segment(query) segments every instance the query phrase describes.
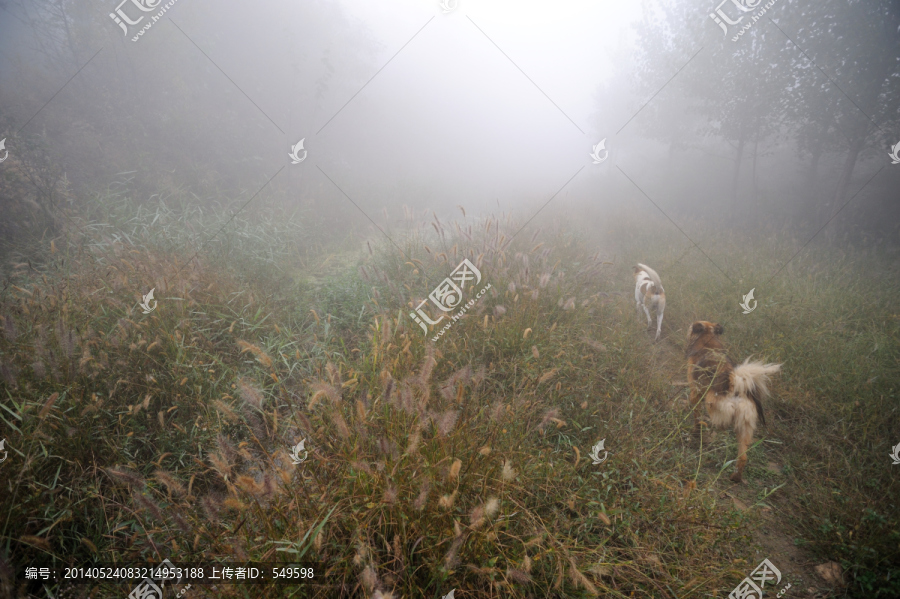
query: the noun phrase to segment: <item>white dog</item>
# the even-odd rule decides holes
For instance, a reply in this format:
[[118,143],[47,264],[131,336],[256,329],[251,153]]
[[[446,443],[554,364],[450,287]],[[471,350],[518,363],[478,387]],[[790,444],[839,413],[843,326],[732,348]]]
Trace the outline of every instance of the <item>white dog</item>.
[[639,312],[642,307],[647,317],[648,327],[651,326],[652,320],[649,308],[654,308],[657,316],[657,323],[656,340],[659,339],[665,306],[665,293],[658,275],[651,267],[639,263],[634,268],[636,308]]

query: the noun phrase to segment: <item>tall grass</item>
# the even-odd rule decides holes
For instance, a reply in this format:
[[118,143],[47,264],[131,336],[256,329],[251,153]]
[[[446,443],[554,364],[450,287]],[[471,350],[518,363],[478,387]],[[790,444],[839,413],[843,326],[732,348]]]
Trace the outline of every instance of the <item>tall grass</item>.
[[[40,269],[12,266],[14,277],[0,299],[2,424],[11,458],[2,466],[3,563],[18,570],[39,562],[181,562],[310,560],[318,564],[313,584],[283,587],[219,586],[216,597],[442,596],[453,588],[462,597],[696,597],[726,595],[759,561],[749,547],[760,522],[757,511],[739,511],[721,501],[736,449],[732,434],[719,435],[701,447],[690,444],[682,348],[686,327],[697,317],[722,322],[734,358],[751,354],[786,363],[768,408],[766,440],[752,449],[746,478],[793,538],[818,558],[838,560],[848,570],[848,595],[893,596],[898,572],[896,484],[887,455],[897,429],[898,319],[891,307],[900,279],[886,250],[820,248],[802,254],[767,285],[776,258],[793,254],[798,242],[774,233],[765,243],[711,228],[704,239],[732,282],[662,223],[629,228],[627,214],[616,220],[620,229],[583,230],[565,220],[521,231],[515,217],[466,216],[452,223],[408,213],[391,232],[397,247],[380,236],[341,256],[299,257],[310,225],[301,218],[234,219],[211,241],[227,216],[166,209],[135,210],[122,203],[110,208],[104,225],[85,223],[69,245],[54,246]],[[466,256],[493,288],[435,344],[406,315]],[[640,260],[660,271],[668,298],[663,341],[655,345],[634,312],[630,266]],[[758,310],[741,315],[738,289],[760,286]],[[147,317],[136,308],[141,294],[155,286],[160,306]],[[310,457],[295,467],[287,452],[303,438]],[[597,466],[586,454],[602,438],[611,454]],[[25,596],[10,581],[9,568],[0,567],[4,593]],[[124,588],[97,584],[98,597],[120,595]],[[214,592],[195,585],[190,595]]]

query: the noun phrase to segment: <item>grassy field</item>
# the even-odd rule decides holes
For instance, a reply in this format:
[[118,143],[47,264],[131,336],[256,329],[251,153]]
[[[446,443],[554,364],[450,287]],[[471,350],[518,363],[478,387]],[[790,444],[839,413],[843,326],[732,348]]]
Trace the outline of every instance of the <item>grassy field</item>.
[[[771,281],[767,279],[805,242],[774,231],[757,234],[697,223],[706,250],[732,281],[665,221],[561,217],[522,229],[519,217],[460,214],[456,223],[407,215],[389,228],[396,247],[382,236],[329,246],[305,215],[272,211],[267,219],[233,220],[209,242],[228,218],[174,207],[135,211],[124,201],[106,197],[97,207],[107,225],[76,217],[66,237],[42,242],[30,259],[10,259],[0,303],[0,425],[10,457],[1,466],[0,596],[125,597],[132,587],[113,584],[30,591],[12,581],[27,565],[80,565],[90,563],[300,561],[316,566],[313,582],[290,586],[192,586],[183,597],[442,597],[455,588],[455,597],[724,597],[766,557],[782,571],[786,597],[900,597],[900,485],[888,454],[900,438],[897,250],[875,244],[813,243]],[[696,318],[721,322],[732,358],[752,356],[784,363],[749,457],[744,486],[727,481],[737,452],[733,433],[719,431],[692,442],[683,349],[687,328]],[[475,263],[491,289],[435,343],[407,315],[465,256]],[[634,312],[632,265],[640,260],[657,268],[669,299],[659,343]],[[812,568],[827,561],[840,563],[844,584],[824,581]],[[737,302],[754,286],[759,308],[743,316]],[[145,316],[136,304],[153,287],[159,307]],[[609,459],[595,466],[587,453],[603,438]],[[303,438],[308,458],[294,466],[288,451]]]

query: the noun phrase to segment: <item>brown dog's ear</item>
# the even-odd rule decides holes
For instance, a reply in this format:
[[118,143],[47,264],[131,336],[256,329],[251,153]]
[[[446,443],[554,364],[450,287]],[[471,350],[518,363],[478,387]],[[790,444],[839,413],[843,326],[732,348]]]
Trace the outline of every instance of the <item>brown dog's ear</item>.
[[720,324],[716,323],[714,327],[714,333],[717,335],[722,335],[724,332],[724,327]]
[[697,322],[693,323],[691,331],[693,335],[697,335],[702,334],[705,330],[705,325],[701,322]]

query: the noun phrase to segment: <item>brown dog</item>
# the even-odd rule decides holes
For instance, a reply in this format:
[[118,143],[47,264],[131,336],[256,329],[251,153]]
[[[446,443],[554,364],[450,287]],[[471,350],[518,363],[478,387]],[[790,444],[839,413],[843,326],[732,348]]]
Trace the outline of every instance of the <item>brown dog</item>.
[[779,372],[782,365],[748,360],[736,366],[726,354],[719,337],[725,331],[720,324],[697,320],[688,331],[688,346],[686,350],[688,361],[688,379],[691,389],[690,402],[694,412],[694,435],[700,436],[699,402],[704,399],[712,424],[719,428],[733,427],[737,435],[738,447],[737,470],[730,479],[735,482],[742,482],[742,474],[747,462],[746,451],[753,438],[758,420],[765,424],[761,399],[768,395],[769,375]]

